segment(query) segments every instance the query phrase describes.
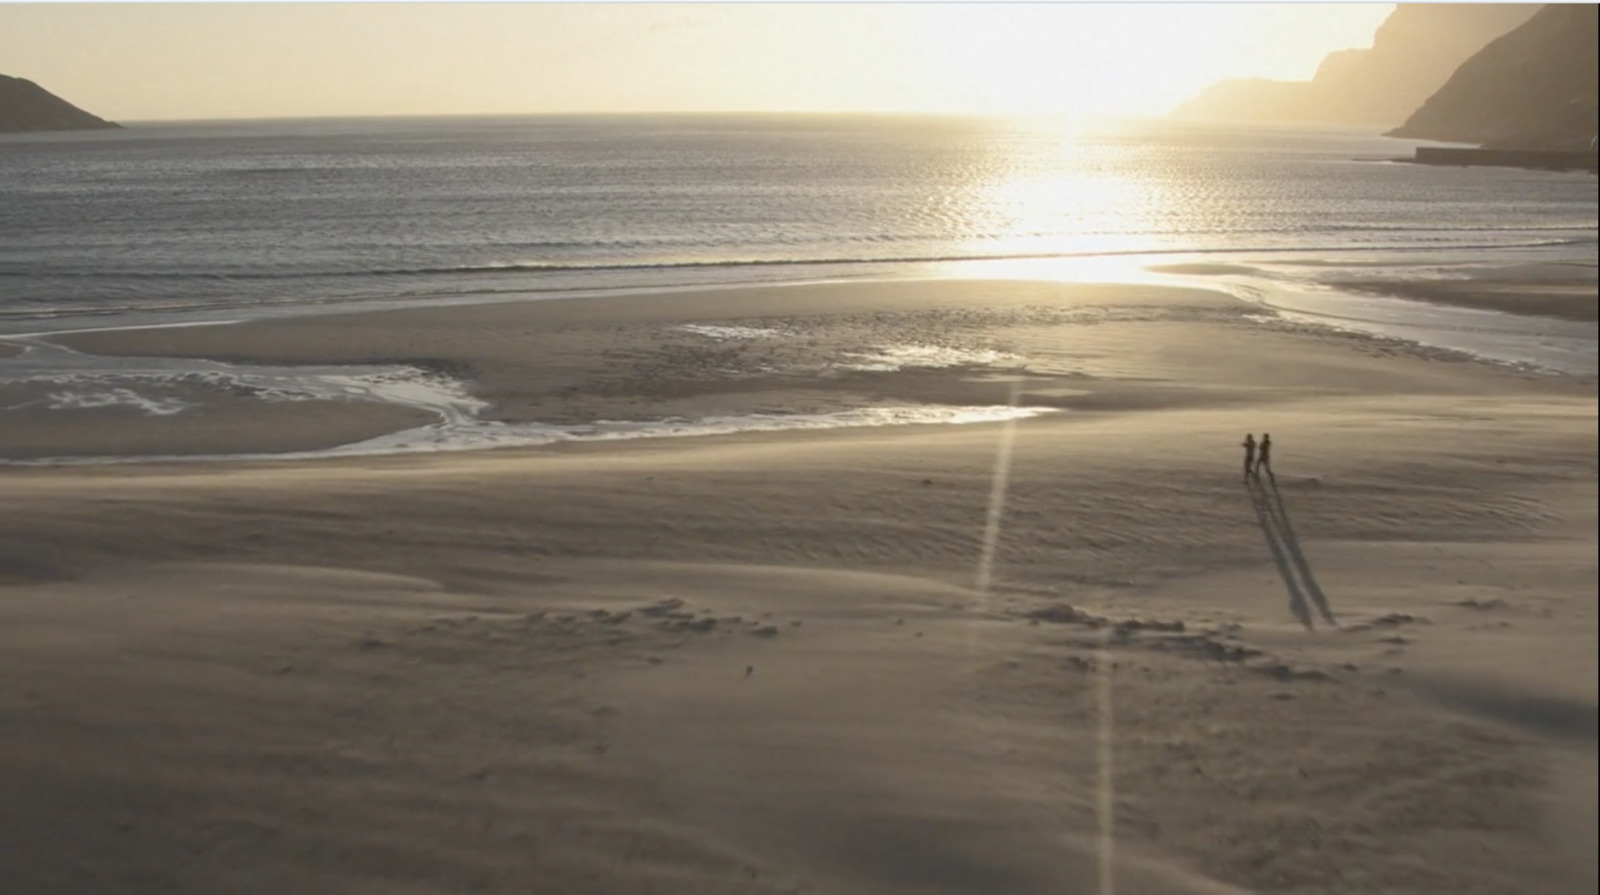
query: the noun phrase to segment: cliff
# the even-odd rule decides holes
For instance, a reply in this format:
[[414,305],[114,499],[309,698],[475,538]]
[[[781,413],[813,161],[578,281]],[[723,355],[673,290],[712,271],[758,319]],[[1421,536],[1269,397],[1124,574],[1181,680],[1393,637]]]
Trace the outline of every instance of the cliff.
[[1597,131],[1597,46],[1598,6],[1594,4],[1544,5],[1528,22],[1494,41],[1463,63],[1450,79],[1391,135],[1412,138],[1487,144],[1495,148],[1568,150],[1588,148]]
[[0,133],[15,132],[112,129],[120,126],[88,113],[59,98],[32,82],[24,79],[0,75]]
[[1342,50],[1325,56],[1312,81],[1279,81],[1263,79],[1228,80],[1214,84],[1173,111],[1175,117],[1259,121],[1298,121],[1331,124],[1392,126],[1404,120],[1447,81],[1460,64],[1491,41],[1531,19],[1539,7],[1525,4],[1399,4],[1375,33],[1371,48]]

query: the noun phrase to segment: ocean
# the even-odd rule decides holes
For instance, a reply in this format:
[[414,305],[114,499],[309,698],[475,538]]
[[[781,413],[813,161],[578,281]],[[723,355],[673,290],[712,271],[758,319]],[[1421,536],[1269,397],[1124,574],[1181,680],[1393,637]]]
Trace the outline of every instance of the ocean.
[[1342,130],[1231,128],[1160,122],[1104,122],[1072,131],[1046,122],[844,116],[574,116],[560,117],[271,121],[137,125],[124,131],[0,137],[0,333],[99,323],[248,316],[320,305],[492,298],[594,290],[912,275],[982,261],[1209,255],[1279,257],[1300,253],[1370,265],[1377,256],[1406,264],[1596,256],[1597,202],[1593,176],[1521,170],[1434,168],[1392,162],[1417,144]]

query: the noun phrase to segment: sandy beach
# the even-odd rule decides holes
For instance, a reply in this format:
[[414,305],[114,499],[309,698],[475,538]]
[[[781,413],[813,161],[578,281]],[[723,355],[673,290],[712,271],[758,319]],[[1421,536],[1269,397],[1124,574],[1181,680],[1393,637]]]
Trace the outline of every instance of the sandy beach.
[[1421,279],[1336,282],[1342,288],[1429,302],[1490,310],[1513,314],[1550,317],[1585,322],[1597,321],[1597,292],[1594,264],[1529,264],[1486,269],[1471,276],[1454,279]]
[[[1523,316],[1546,317],[1579,322],[1596,322],[1600,295],[1594,263],[1562,262],[1548,263],[1457,265],[1449,276],[1423,275],[1352,278],[1347,268],[1323,284],[1344,292],[1356,292]],[[1235,263],[1190,263],[1151,264],[1150,271],[1201,277],[1259,273],[1255,268]],[[1295,263],[1315,267],[1337,267],[1338,263],[1296,258]]]
[[[890,406],[1034,407],[1039,415],[1013,421],[583,441],[498,450],[311,459],[0,467],[0,719],[0,835],[9,845],[3,877],[17,892],[594,893],[1095,893],[1580,893],[1596,887],[1597,391],[1592,379],[1544,375],[1390,341],[1254,319],[1252,307],[1208,290],[984,281],[910,281],[773,287],[313,316],[236,325],[79,333],[49,341],[100,358],[192,358],[255,365],[403,365],[465,382],[486,420],[506,425],[846,413]],[[142,399],[182,401],[183,412],[140,414],[126,406],[41,407],[54,385],[5,394],[0,454],[9,459],[313,450],[420,424],[414,408],[329,400],[280,404],[197,380],[153,386]],[[1274,476],[1245,480],[1237,447],[1246,432],[1272,433]]]

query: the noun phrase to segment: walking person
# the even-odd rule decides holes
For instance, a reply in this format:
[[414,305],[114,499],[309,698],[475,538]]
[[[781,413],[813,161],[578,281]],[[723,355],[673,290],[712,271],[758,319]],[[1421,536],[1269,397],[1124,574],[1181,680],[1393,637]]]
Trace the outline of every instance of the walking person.
[[1275,480],[1275,475],[1272,470],[1270,459],[1271,449],[1271,441],[1270,434],[1264,433],[1259,444],[1255,469],[1258,479],[1263,468],[1269,476]]
[[1244,476],[1247,480],[1254,472],[1257,446],[1252,432],[1247,434],[1241,445],[1244,449],[1244,461],[1243,468]]

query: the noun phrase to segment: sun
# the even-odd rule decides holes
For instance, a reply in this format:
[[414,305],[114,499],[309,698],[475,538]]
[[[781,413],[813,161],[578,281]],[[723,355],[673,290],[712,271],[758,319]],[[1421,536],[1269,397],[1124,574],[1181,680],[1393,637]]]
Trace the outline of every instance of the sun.
[[[1262,12],[1283,14],[1282,10],[1248,4],[954,4],[923,7],[926,44],[940,48],[936,57],[921,60],[945,110],[991,115],[1144,117],[1161,115],[1215,79],[1245,67],[1247,60],[1263,56],[1303,58],[1307,75],[1320,57],[1314,34],[1283,32],[1270,42]],[[1295,76],[1280,61],[1258,65],[1266,74]],[[1307,43],[1304,53],[1290,54],[1291,44]]]

